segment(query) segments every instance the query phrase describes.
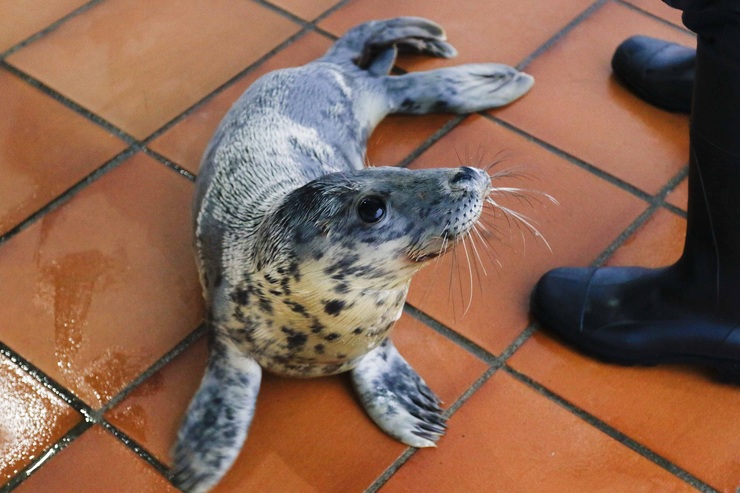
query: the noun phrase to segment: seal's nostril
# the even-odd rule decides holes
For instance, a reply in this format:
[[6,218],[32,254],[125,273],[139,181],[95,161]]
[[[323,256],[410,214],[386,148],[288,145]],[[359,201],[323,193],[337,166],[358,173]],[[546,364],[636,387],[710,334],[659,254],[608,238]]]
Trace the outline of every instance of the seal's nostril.
[[454,184],[458,183],[462,181],[468,181],[472,180],[476,178],[477,174],[476,170],[470,167],[465,166],[460,168],[460,171],[454,175],[450,181],[450,184]]

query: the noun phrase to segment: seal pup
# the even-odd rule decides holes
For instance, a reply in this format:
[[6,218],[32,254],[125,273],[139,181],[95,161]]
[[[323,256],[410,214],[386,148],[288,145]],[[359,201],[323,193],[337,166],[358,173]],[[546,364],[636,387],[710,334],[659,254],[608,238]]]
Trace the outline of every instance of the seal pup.
[[431,259],[444,253],[455,241],[469,233],[478,218],[492,185],[486,172],[469,167],[412,171],[393,167],[364,168],[367,139],[380,120],[389,113],[423,114],[433,112],[469,113],[507,104],[525,94],[533,84],[532,77],[500,63],[472,64],[389,77],[398,50],[410,50],[446,59],[457,54],[438,25],[422,18],[404,17],[361,24],[340,38],[324,56],[304,66],[271,72],[258,79],[228,111],[204,153],[194,197],[194,238],[196,258],[206,301],[210,354],[205,376],[187,411],[173,451],[172,483],[188,492],[203,492],[213,487],[230,468],[245,441],[254,410],[263,369],[292,377],[313,377],[349,371],[363,407],[379,427],[393,437],[413,447],[432,447],[445,430],[440,401],[386,337],[401,313],[412,276]]

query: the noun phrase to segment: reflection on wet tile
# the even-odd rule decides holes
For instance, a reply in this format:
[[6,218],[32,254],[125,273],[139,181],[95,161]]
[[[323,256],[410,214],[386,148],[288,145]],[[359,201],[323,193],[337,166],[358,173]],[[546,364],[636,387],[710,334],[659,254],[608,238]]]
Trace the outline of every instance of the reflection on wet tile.
[[2,113],[0,120],[0,200],[0,236],[17,225],[125,148],[125,144],[99,127],[7,72],[0,69],[0,106]]
[[0,487],[55,443],[80,420],[81,416],[58,397],[4,356],[0,355],[0,421]]
[[[500,210],[486,215],[484,219],[488,231],[482,230],[482,238],[475,237],[476,249],[469,243],[459,245],[439,261],[423,269],[413,281],[409,300],[411,304],[496,354],[504,350],[529,324],[529,293],[540,275],[550,268],[560,265],[584,265],[596,258],[648,205],[506,129],[480,117],[473,117],[466,120],[412,163],[411,168],[450,166],[466,164],[484,166],[497,162],[491,173],[508,171],[515,173],[512,177],[493,178],[494,187],[517,187],[526,189],[526,199],[503,195],[494,196],[499,203],[527,216],[543,236],[537,239],[526,227],[502,215]],[[541,192],[549,194],[559,201],[558,205],[551,203]]]
[[53,457],[15,490],[20,493],[52,492],[57,493],[79,493],[84,492],[129,493],[133,492],[150,493],[176,493],[178,490],[148,464],[116,438],[98,426],[94,426]]
[[201,295],[190,244],[189,204],[193,184],[145,156],[138,154],[98,180],[60,208],[46,215],[0,248],[0,277],[10,282],[0,283],[0,298],[11,301],[0,305],[0,319],[5,320],[2,340],[93,406],[100,406],[198,325],[202,310]]
[[39,79],[137,138],[144,138],[238,73],[297,31],[299,26],[254,2],[235,2],[224,0],[205,2],[186,0],[175,4],[135,0],[114,0],[99,4],[65,24],[57,30],[8,57],[7,61]]

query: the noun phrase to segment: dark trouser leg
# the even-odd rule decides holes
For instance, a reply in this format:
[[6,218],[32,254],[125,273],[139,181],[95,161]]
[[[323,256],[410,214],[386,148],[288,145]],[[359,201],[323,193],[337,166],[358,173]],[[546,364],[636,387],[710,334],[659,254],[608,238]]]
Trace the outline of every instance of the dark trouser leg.
[[735,1],[687,2],[673,1],[673,5],[685,8],[684,22],[698,33],[697,65],[691,126],[688,227],[683,256],[676,264],[663,269],[621,268],[586,269],[564,268],[549,272],[540,280],[533,295],[532,309],[544,325],[587,351],[610,360],[626,363],[696,362],[740,375],[740,3]]

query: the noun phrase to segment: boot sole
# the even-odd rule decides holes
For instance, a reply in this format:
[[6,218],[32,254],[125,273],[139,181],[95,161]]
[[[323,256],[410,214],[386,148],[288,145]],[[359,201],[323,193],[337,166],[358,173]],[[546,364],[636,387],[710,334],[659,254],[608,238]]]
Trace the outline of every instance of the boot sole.
[[556,331],[557,335],[566,342],[587,354],[592,355],[605,362],[618,364],[624,366],[643,366],[647,367],[668,364],[676,364],[697,366],[714,370],[716,379],[724,383],[740,385],[740,362],[731,360],[714,358],[701,355],[666,353],[655,353],[625,356],[624,349],[607,347],[591,343],[590,341],[566,335],[567,333]]

